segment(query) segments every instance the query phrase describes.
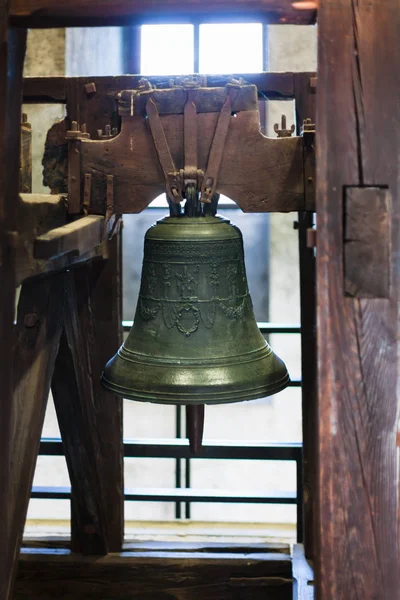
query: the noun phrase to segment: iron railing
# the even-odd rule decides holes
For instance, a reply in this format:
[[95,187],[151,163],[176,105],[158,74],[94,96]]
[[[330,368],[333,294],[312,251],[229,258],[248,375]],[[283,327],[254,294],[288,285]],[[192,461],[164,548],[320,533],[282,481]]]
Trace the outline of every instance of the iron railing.
[[[126,501],[160,502],[174,502],[176,506],[175,517],[181,518],[181,503],[185,503],[185,517],[190,519],[190,506],[192,502],[213,503],[287,504],[297,505],[297,539],[300,543],[303,539],[303,476],[302,443],[281,443],[269,444],[248,442],[219,441],[214,443],[204,442],[200,457],[193,457],[190,453],[188,441],[182,437],[182,406],[176,406],[176,439],[168,440],[163,439],[147,440],[124,440],[124,458],[163,458],[176,460],[175,488],[126,488],[124,497]],[[191,488],[191,461],[198,458],[206,459],[294,461],[296,465],[296,490],[288,492],[279,491],[267,492],[253,492],[247,491],[239,492]],[[41,487],[33,486],[31,497],[43,499],[69,499],[71,495],[71,487]],[[42,438],[38,455],[47,456],[64,456],[62,440],[57,438]],[[264,335],[279,334],[301,334],[299,325],[279,325],[263,322],[257,324]],[[129,331],[133,321],[123,321],[122,325],[125,332]],[[185,477],[185,486],[182,485],[182,461],[186,462]],[[296,387],[301,387],[301,380],[295,378],[290,385]]]

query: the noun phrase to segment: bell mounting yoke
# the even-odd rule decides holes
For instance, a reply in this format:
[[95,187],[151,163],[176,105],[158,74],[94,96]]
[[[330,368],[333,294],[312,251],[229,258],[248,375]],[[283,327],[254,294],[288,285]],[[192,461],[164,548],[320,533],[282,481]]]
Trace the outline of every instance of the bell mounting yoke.
[[210,149],[207,166],[205,173],[198,167],[198,126],[196,102],[197,91],[201,85],[201,81],[190,78],[183,80],[182,87],[187,90],[187,100],[185,104],[183,117],[184,149],[184,168],[179,170],[175,166],[161,121],[157,106],[152,97],[152,89],[147,85],[137,91],[138,94],[147,93],[146,111],[150,126],[151,132],[158,157],[164,175],[167,195],[173,203],[180,203],[186,196],[186,188],[194,186],[200,193],[200,201],[209,204],[216,190],[217,183],[232,112],[232,107],[239,90],[245,81],[233,79],[226,85],[227,93],[226,99],[221,109]]

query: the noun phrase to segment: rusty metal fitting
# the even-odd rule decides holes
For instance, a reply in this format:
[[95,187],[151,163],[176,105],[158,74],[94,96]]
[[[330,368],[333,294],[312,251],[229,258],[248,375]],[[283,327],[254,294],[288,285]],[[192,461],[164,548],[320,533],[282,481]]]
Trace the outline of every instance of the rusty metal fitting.
[[96,93],[97,89],[96,88],[96,84],[93,82],[92,82],[84,85],[84,90],[87,95],[90,95]]
[[291,129],[287,129],[287,122],[286,115],[283,114],[281,117],[281,126],[279,129],[279,124],[274,124],[274,130],[277,135],[278,138],[283,138],[292,137],[293,134],[295,130],[295,126],[294,124],[289,128]]

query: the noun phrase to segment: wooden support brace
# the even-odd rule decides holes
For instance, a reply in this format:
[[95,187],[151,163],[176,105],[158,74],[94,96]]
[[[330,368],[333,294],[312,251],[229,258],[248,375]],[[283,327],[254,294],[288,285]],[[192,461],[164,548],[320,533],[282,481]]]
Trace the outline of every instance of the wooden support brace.
[[28,507],[49,391],[62,328],[62,313],[60,309],[63,299],[63,274],[46,279],[27,282],[23,285],[19,301],[16,329],[16,342],[13,354],[13,363],[14,389],[12,411],[11,467],[11,484],[8,500],[10,509],[9,516],[9,534],[6,541],[13,561],[9,569],[8,592],[2,598],[11,598],[17,560]]
[[108,260],[90,262],[76,273],[77,285],[88,286],[90,307],[87,303],[81,313],[81,327],[87,334],[86,341],[88,349],[96,414],[98,435],[102,460],[102,476],[105,507],[107,518],[107,539],[110,552],[120,552],[124,533],[124,497],[122,406],[122,399],[107,392],[100,383],[101,373],[107,361],[115,354],[122,343],[122,299],[121,292],[122,288],[121,273],[122,247],[121,232],[118,232],[108,243]]
[[80,285],[77,295],[73,273],[69,272],[65,277],[66,284],[65,289],[64,308],[65,330],[61,337],[60,350],[56,361],[52,385],[52,390],[65,452],[72,488],[72,522],[71,526],[72,548],[76,553],[105,555],[108,550],[106,531],[107,527],[103,495],[103,491],[107,484],[102,478],[102,461],[96,419],[89,357],[87,344],[90,333],[82,320],[81,315],[90,309],[87,286]]
[[19,187],[20,147],[20,129],[22,86],[22,74],[26,43],[26,30],[9,29],[8,12],[10,3],[6,0],[0,0],[0,283],[1,288],[0,295],[0,380],[1,384],[0,405],[0,591],[0,598],[7,600],[10,593],[11,573],[15,556],[13,547],[8,543],[11,523],[11,509],[9,497],[12,483],[10,467],[11,457],[11,426],[13,395],[12,364],[12,349],[14,341],[14,323],[16,278],[15,269],[17,239],[16,226],[17,217],[16,211]]

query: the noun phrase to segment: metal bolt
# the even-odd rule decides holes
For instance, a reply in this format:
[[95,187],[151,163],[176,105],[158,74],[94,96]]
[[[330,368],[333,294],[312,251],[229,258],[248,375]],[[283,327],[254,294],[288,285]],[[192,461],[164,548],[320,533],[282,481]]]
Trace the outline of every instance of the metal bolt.
[[94,82],[89,83],[84,85],[84,90],[87,95],[88,95],[96,93],[96,86]]
[[26,328],[30,328],[35,327],[35,326],[38,322],[39,318],[37,314],[35,313],[29,313],[25,315],[24,320],[24,324]]

